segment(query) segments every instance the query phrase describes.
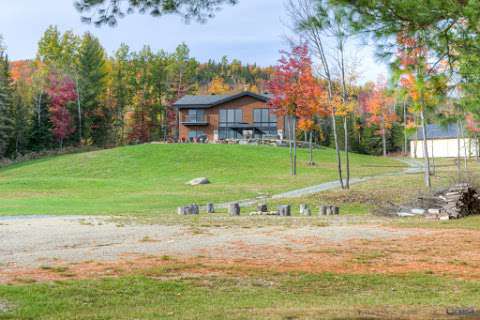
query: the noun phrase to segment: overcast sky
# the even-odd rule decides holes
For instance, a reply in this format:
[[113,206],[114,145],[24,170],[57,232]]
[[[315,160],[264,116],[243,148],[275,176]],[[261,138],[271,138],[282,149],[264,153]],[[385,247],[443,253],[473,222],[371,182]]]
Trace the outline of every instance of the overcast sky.
[[[172,52],[179,43],[184,42],[190,47],[192,55],[202,62],[211,58],[218,60],[225,55],[231,60],[235,58],[247,63],[256,63],[263,66],[275,64],[279,56],[279,50],[286,47],[284,36],[289,32],[285,25],[287,20],[282,0],[240,0],[240,4],[234,7],[227,6],[204,25],[193,22],[185,24],[179,16],[168,16],[160,18],[138,15],[131,15],[121,20],[118,26],[113,28],[105,26],[99,28],[81,23],[79,13],[73,8],[73,0],[0,0],[0,31],[8,48],[8,52],[12,60],[33,58],[41,35],[49,25],[57,25],[61,31],[71,30],[80,34],[88,30],[99,37],[106,50],[111,54],[123,42],[136,50],[148,43],[154,50],[161,49]],[[358,45],[354,50],[361,61],[360,68],[363,75],[362,81],[375,80],[379,74],[385,73],[384,65],[375,60],[372,48]]]

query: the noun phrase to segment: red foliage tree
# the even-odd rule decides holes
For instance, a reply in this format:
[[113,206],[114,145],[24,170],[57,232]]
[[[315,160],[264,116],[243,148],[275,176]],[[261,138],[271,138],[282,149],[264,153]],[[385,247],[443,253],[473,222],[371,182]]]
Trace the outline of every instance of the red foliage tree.
[[148,116],[147,112],[146,112],[143,107],[138,110],[134,111],[131,116],[133,121],[133,125],[132,126],[131,131],[128,135],[128,139],[130,143],[145,143],[150,141],[150,135],[151,121]]
[[325,95],[323,90],[313,75],[312,68],[312,63],[307,45],[303,44],[292,48],[292,52],[287,52],[283,51],[279,64],[275,67],[272,75],[272,79],[267,85],[268,90],[272,93],[273,97],[270,101],[270,106],[274,109],[278,116],[286,116],[290,127],[288,131],[290,140],[292,170],[292,174],[296,175],[296,134],[297,120],[301,118],[301,123],[312,120],[315,115],[326,113],[326,106],[324,102]]
[[67,108],[68,103],[73,102],[77,99],[76,89],[74,81],[67,77],[63,77],[55,73],[49,74],[48,81],[49,85],[46,91],[50,98],[51,103],[49,111],[50,113],[50,119],[53,125],[53,135],[59,142],[61,150],[63,147],[64,140],[75,131],[70,113]]

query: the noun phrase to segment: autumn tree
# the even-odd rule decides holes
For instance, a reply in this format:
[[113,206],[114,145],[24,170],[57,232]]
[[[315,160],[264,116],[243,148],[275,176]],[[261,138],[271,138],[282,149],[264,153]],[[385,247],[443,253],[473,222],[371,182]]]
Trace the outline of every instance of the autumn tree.
[[368,114],[367,119],[367,124],[376,126],[380,129],[378,131],[382,138],[382,143],[383,155],[387,157],[387,131],[392,128],[393,124],[397,119],[397,116],[394,109],[394,102],[392,97],[388,93],[385,83],[379,80],[374,87],[372,91],[367,99],[365,108]]
[[315,79],[311,70],[310,73],[307,72],[303,80],[303,98],[301,102],[302,110],[301,108],[299,127],[305,130],[305,134],[309,134],[309,150],[310,158],[309,162],[311,166],[315,164],[313,157],[313,131],[318,127],[318,123],[321,118],[325,118],[329,116],[329,105],[328,94],[324,88],[316,78]]
[[47,91],[51,103],[49,111],[51,124],[53,125],[52,132],[59,144],[60,149],[63,149],[65,139],[69,137],[75,130],[70,112],[68,110],[68,104],[76,102],[77,95],[76,97],[75,83],[70,78],[59,75],[60,74],[51,73],[48,80],[49,84]]
[[287,133],[289,134],[292,175],[296,175],[297,150],[296,131],[298,119],[310,119],[315,110],[324,105],[318,99],[323,96],[317,81],[314,77],[312,71],[312,64],[307,45],[300,45],[292,48],[291,52],[282,52],[282,56],[273,74],[272,80],[268,84],[269,91],[274,95],[269,103],[279,116],[284,116],[287,120]]
[[224,79],[222,77],[216,76],[211,82],[208,88],[208,93],[216,95],[220,94],[224,94],[230,91],[230,89],[229,85],[225,83]]
[[81,41],[80,37],[76,35],[71,31],[67,31],[62,34],[57,26],[49,26],[42,36],[39,42],[35,64],[34,73],[32,76],[32,83],[35,90],[35,101],[37,102],[36,111],[39,114],[45,87],[47,86],[48,78],[51,73],[63,74],[75,80],[75,87],[77,94],[76,108],[75,117],[78,130],[78,141],[81,142],[82,138],[83,117],[81,103],[78,93],[79,89],[78,61],[79,49]]

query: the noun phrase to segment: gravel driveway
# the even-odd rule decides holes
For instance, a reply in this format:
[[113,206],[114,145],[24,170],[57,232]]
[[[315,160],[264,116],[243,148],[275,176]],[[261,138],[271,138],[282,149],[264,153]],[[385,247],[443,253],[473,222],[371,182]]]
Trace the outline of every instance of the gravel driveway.
[[[194,228],[182,225],[174,225],[118,224],[105,218],[91,217],[25,217],[7,218],[0,218],[0,268],[25,267],[36,267],[56,262],[113,261],[126,254],[169,255],[183,257],[194,257],[198,255],[214,258],[245,258],[249,253],[233,249],[238,245],[253,247],[287,247],[293,250],[302,250],[304,245],[302,241],[308,239],[316,244],[329,243],[339,243],[354,239],[396,239],[410,236],[414,232],[407,230],[394,230],[371,226],[333,226],[321,227],[307,226],[286,228],[281,226],[256,228],[226,227],[214,227]],[[262,251],[254,254],[261,255]]]

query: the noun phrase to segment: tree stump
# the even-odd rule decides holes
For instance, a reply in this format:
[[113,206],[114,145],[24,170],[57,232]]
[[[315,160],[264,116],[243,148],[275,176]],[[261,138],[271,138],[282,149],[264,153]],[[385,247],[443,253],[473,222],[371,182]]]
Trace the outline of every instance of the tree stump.
[[199,206],[195,204],[192,204],[190,207],[190,214],[195,215],[199,215],[200,211],[199,213],[200,209],[199,211]]
[[300,214],[305,215],[311,215],[309,214],[305,214],[307,213],[311,213],[310,209],[308,205],[309,204],[300,204]]
[[329,207],[322,205],[321,205],[319,209],[319,215],[327,215],[327,208]]
[[240,207],[239,203],[232,203],[228,205],[230,206],[229,207],[228,212],[230,216],[240,216]]
[[212,214],[210,213],[215,213],[214,204],[212,203],[208,203],[207,206],[207,213]]
[[333,206],[332,209],[333,214],[335,215],[339,215],[340,213],[340,209],[339,207]]
[[333,215],[333,211],[332,208],[333,210],[332,206],[326,206],[326,215],[328,216]]
[[186,207],[180,207],[177,209],[177,213],[180,215],[189,215],[190,213],[190,207],[188,206]]
[[268,208],[267,204],[259,204],[257,207],[257,212],[266,213],[268,212]]
[[282,205],[278,207],[279,211],[279,215],[282,216],[291,216],[291,206],[289,205]]

